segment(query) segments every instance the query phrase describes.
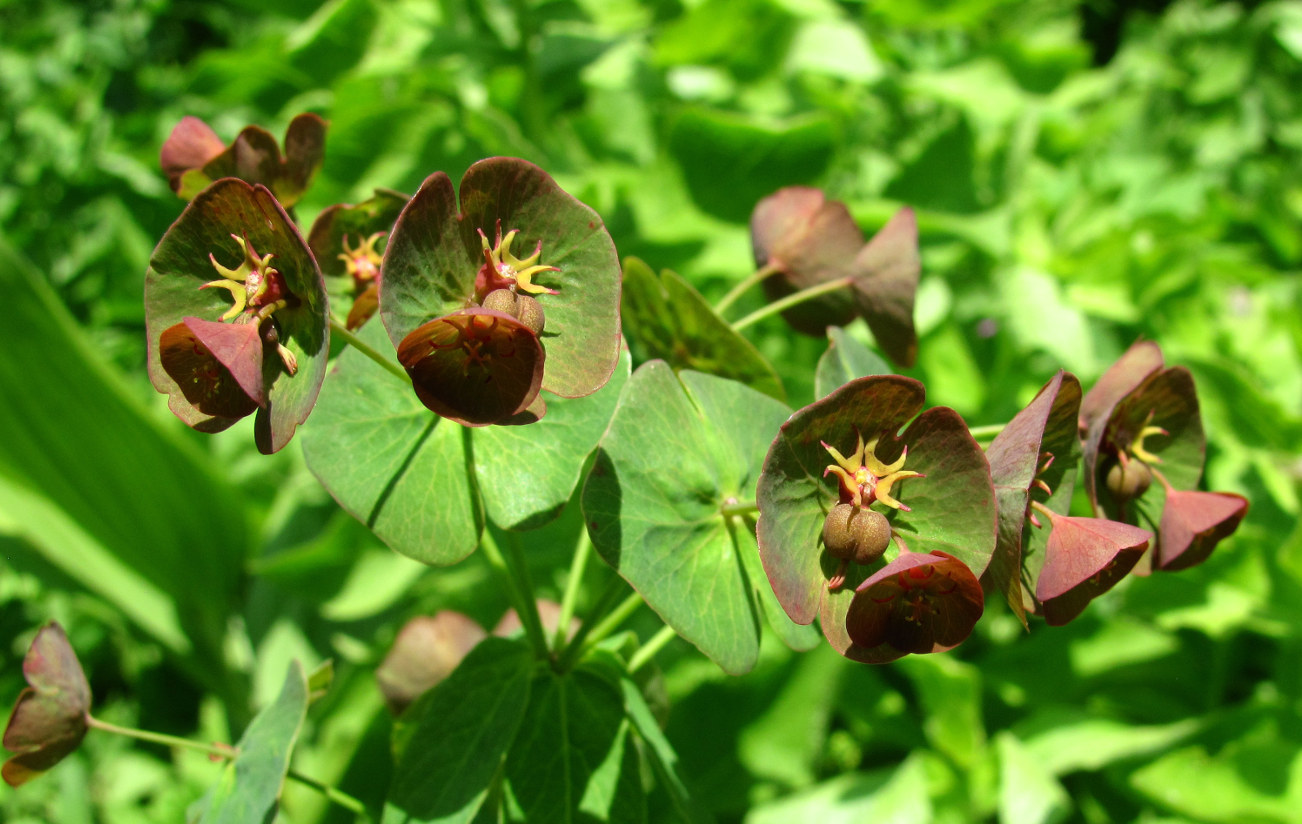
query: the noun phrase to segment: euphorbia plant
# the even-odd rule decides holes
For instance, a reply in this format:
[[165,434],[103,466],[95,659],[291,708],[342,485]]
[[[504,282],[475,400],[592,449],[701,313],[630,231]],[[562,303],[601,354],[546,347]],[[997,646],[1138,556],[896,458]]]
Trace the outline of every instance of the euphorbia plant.
[[[884,355],[906,367],[917,357],[912,307],[920,268],[914,213],[905,206],[867,243],[847,207],[808,187],[788,187],[758,203],[750,227],[757,271],[712,307],[687,279],[629,258],[626,292],[614,243],[600,217],[527,160],[494,157],[471,165],[456,188],[445,172],[432,173],[411,198],[383,189],[364,202],[325,208],[304,241],[291,210],[320,159],[321,120],[309,115],[292,123],[283,159],[270,136],[250,126],[228,149],[198,121],[183,121],[164,150],[164,170],[189,204],[157,247],[146,280],[150,376],[178,416],[196,429],[215,432],[256,411],[255,436],[263,452],[282,448],[299,424],[307,465],[342,506],[394,550],[430,565],[450,565],[481,549],[524,637],[488,637],[479,624],[452,611],[406,624],[376,676],[395,714],[393,782],[384,800],[385,821],[470,820],[518,811],[521,818],[636,820],[645,815],[644,774],[650,766],[684,818],[695,818],[692,800],[635,676],[671,638],[684,637],[731,675],[756,667],[764,625],[795,650],[826,642],[849,660],[878,664],[953,649],[969,637],[988,606],[983,588],[1004,596],[1015,615],[1065,624],[1152,551],[1163,570],[1195,564],[1238,525],[1247,507],[1238,495],[1197,491],[1203,447],[1191,377],[1183,369],[1164,369],[1155,345],[1138,345],[1083,398],[1076,378],[1060,371],[984,450],[955,410],[924,407],[924,385],[900,375],[840,326],[862,317]],[[219,821],[257,779],[260,817],[273,807],[313,686],[295,665],[277,700],[255,719],[237,748],[199,746],[235,763],[192,816]],[[52,691],[38,677],[13,718],[14,771],[47,766],[77,745],[88,721],[89,689],[69,675]],[[801,331],[828,334],[831,344],[814,372],[818,399],[792,413],[779,375],[739,330],[779,310]],[[527,532],[555,520],[568,503],[583,515],[547,535],[578,532],[561,604],[541,610],[526,560]],[[732,324],[719,314],[747,287],[762,281],[774,302]],[[617,628],[644,604],[666,625],[644,642]],[[1070,513],[1082,453],[1093,517]],[[621,337],[621,310],[640,361],[635,372]],[[596,576],[605,586],[580,610],[584,581]],[[330,332],[346,344],[326,377]],[[58,729],[47,735],[31,719],[49,715]],[[596,553],[614,572],[587,568]]]

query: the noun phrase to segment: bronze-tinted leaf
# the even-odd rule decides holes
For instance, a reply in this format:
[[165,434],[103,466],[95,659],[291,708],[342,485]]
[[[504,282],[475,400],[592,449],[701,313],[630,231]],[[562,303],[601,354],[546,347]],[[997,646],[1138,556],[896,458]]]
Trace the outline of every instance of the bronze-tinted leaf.
[[[162,367],[183,393],[185,400],[205,415],[221,419],[237,420],[253,412],[260,405],[255,396],[265,399],[265,391],[262,386],[261,342],[257,335],[256,327],[246,324],[235,325],[205,321],[191,317],[163,331],[159,345],[159,358]],[[254,339],[241,346],[236,342],[227,347],[225,353],[238,370],[238,375],[204,342],[205,323],[231,330],[229,336],[252,335]],[[230,358],[231,350],[253,352],[252,362],[246,357]]]
[[160,164],[174,192],[180,192],[183,174],[190,169],[199,169],[225,150],[225,144],[205,122],[193,116],[186,116],[178,123],[162,146],[160,154]]
[[388,709],[395,715],[399,715],[420,695],[440,682],[455,669],[468,652],[488,635],[483,628],[471,618],[459,612],[444,610],[433,616],[418,616],[408,621],[399,632],[390,650],[376,672],[376,678]]
[[4,732],[3,746],[15,755],[4,763],[1,774],[10,786],[18,786],[52,767],[78,747],[85,734],[91,702],[90,689],[78,660],[59,624],[51,622],[39,630],[24,659],[23,670],[29,686],[22,691]]
[[907,207],[898,211],[878,233],[856,255],[853,262],[854,295],[859,314],[864,318],[879,346],[895,364],[906,368],[913,366],[917,356],[917,337],[913,319],[914,305],[921,268],[916,217],[913,210]]
[[1111,588],[1132,569],[1148,546],[1152,536],[1151,532],[1126,524],[1104,519],[1053,515],[1050,523],[1042,527],[1050,529],[1044,563],[1036,583],[1035,596],[1041,605],[1045,619],[1051,625],[1062,625],[1074,619],[1091,600]]
[[1232,534],[1245,516],[1248,508],[1248,501],[1242,496],[1233,493],[1167,490],[1166,502],[1160,525],[1154,567],[1168,571],[1183,569],[1200,563],[1208,557],[1218,542]]

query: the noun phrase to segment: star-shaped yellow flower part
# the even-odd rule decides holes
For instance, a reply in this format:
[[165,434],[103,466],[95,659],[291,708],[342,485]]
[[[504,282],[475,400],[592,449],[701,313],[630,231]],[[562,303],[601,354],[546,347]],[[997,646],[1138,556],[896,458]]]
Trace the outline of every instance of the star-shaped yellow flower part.
[[287,291],[282,274],[269,264],[274,254],[260,256],[246,238],[232,233],[231,237],[240,246],[244,259],[236,270],[229,269],[218,263],[214,255],[210,253],[210,262],[223,278],[203,284],[200,288],[219,288],[228,290],[234,300],[232,307],[220,316],[219,320],[228,321],[240,315],[248,309],[252,317],[260,321],[271,315],[274,311],[287,305]]
[[891,488],[897,482],[906,478],[926,476],[914,471],[902,470],[907,456],[907,445],[897,460],[887,466],[874,455],[879,438],[875,438],[865,444],[862,435],[857,435],[857,445],[855,450],[848,458],[825,442],[820,442],[837,463],[827,465],[823,475],[834,474],[839,478],[841,501],[859,507],[867,506],[876,501],[897,510],[912,511],[908,507],[891,496]]
[[519,259],[512,254],[510,247],[519,230],[512,230],[502,237],[500,220],[497,227],[496,243],[491,245],[483,230],[479,229],[486,266],[494,277],[504,280],[513,285],[516,290],[532,294],[559,294],[557,290],[533,283],[532,278],[541,272],[560,271],[558,267],[538,264],[542,250],[542,244],[540,240],[532,255],[525,259]]
[[355,248],[351,246],[347,234],[342,238],[344,252],[336,257],[344,261],[346,273],[353,278],[356,286],[360,289],[366,284],[375,280],[379,273],[382,258],[375,248],[376,242],[388,233],[383,231],[374,233],[358,243]]

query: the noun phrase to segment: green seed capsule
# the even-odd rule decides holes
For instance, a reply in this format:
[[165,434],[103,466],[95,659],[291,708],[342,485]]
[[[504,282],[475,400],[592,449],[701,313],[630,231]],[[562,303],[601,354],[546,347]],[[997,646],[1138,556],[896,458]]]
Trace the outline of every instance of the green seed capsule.
[[1110,468],[1106,477],[1107,486],[1112,495],[1119,501],[1125,502],[1142,496],[1152,483],[1152,472],[1146,464],[1137,459],[1131,459],[1124,462],[1119,461]]
[[508,289],[498,289],[486,295],[482,303],[483,308],[498,311],[515,317],[517,310],[517,299],[515,293]]
[[537,335],[542,333],[545,321],[544,313],[540,303],[535,299],[527,295],[518,295],[515,315],[520,321],[524,325]]
[[835,506],[828,514],[825,520],[822,533],[824,544],[833,557],[850,560],[862,565],[870,564],[882,556],[889,545],[891,536],[889,523],[884,515],[870,508],[858,507],[848,503],[842,503]]

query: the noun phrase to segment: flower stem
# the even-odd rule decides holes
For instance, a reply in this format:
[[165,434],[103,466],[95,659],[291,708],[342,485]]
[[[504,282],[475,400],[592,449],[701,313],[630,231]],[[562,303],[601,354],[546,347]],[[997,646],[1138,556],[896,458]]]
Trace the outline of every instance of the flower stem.
[[[624,588],[624,582],[619,576],[613,576],[588,616],[582,623],[573,638],[568,641],[555,666],[558,672],[567,672],[587,649],[586,640],[595,632],[601,631],[596,640],[603,638],[610,630],[605,628],[607,623],[603,620],[599,626],[596,622],[599,616],[604,616]],[[635,592],[632,597],[638,597]]]
[[397,363],[387,358],[375,349],[363,341],[343,324],[333,317],[329,320],[332,333],[343,339],[346,343],[406,383],[410,383],[410,379],[403,368]]
[[371,819],[362,801],[332,786],[305,775],[292,768],[287,771],[287,777],[319,792],[332,802],[348,810],[369,823]]
[[720,513],[726,517],[741,516],[755,513],[759,511],[758,505],[754,502],[725,502],[720,508]]
[[[238,748],[224,744],[208,744],[162,733],[121,726],[95,718],[88,713],[85,718],[88,727],[102,731],[165,746],[197,751],[222,760],[231,760],[239,755]],[[290,768],[288,777],[319,791],[329,800],[369,820],[363,803],[354,797]]]
[[644,644],[640,647],[630,659],[628,665],[628,670],[630,674],[634,673],[643,666],[651,661],[659,651],[677,636],[676,630],[667,625],[663,627]]
[[489,563],[505,580],[517,613],[535,652],[542,658],[548,657],[549,651],[542,629],[536,603],[532,596],[532,587],[526,572],[521,576],[520,571],[523,567],[523,556],[517,545],[507,542],[512,553],[511,564],[507,562],[492,536],[490,530],[485,529],[481,537],[480,547]]
[[224,759],[232,758],[239,752],[236,748],[222,744],[207,744],[166,734],[116,725],[96,718],[87,713],[85,719],[88,727],[111,733],[166,746],[195,750]]
[[581,530],[560,606],[558,621],[552,644],[553,650],[561,650],[564,645],[569,625],[573,615],[585,568],[593,547],[586,528]]
[[769,277],[782,271],[780,267],[773,263],[768,263],[736,284],[714,307],[716,313],[722,315],[742,294]]
[[847,287],[853,280],[851,276],[846,276],[804,289],[786,297],[771,303],[732,323],[731,326],[734,331],[739,331],[771,315],[779,313],[793,306],[822,295]]

